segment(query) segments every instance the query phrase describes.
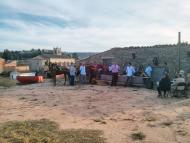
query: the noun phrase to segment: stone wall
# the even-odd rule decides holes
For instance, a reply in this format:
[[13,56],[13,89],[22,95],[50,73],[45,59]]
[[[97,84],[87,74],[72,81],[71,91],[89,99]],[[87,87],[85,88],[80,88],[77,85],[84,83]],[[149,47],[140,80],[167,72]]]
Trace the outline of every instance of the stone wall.
[[60,64],[65,66],[69,66],[71,63],[75,63],[75,59],[73,58],[51,58],[50,57],[49,62],[54,63]]
[[7,72],[16,71],[17,61],[8,61],[10,62],[6,62],[4,66],[4,72]]
[[93,62],[99,63],[103,63],[103,58],[106,57],[114,57],[113,62],[119,63],[122,68],[126,63],[131,62],[134,66],[139,67],[137,66],[142,65],[147,66],[147,64],[151,64],[153,67],[153,58],[157,58],[159,62],[159,66],[163,66],[165,61],[166,62],[167,62],[171,72],[171,74],[173,74],[179,70],[179,59],[178,48],[180,45],[181,68],[187,72],[189,72],[190,70],[190,45],[188,44],[182,44],[178,45],[162,45],[158,46],[142,47],[132,47],[118,48],[114,48],[105,52],[97,54],[85,59],[79,61],[77,62],[91,63],[95,63]]
[[4,69],[5,61],[5,60],[0,58],[0,73],[2,73]]
[[29,67],[30,71],[37,72],[35,71],[42,72],[43,71],[45,66],[46,60],[40,59],[31,59],[24,62],[28,65],[29,65]]
[[16,69],[16,71],[21,72],[29,72],[30,70],[29,66],[17,66]]

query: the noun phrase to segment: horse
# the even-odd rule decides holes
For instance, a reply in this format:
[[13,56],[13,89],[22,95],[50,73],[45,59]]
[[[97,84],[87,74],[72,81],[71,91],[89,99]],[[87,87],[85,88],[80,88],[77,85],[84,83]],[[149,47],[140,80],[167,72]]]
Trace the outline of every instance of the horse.
[[64,74],[64,85],[66,85],[67,79],[67,77],[70,81],[69,76],[70,78],[69,69],[66,67],[60,66],[56,64],[52,64],[49,69],[50,69],[51,75],[51,77],[54,77],[54,75],[56,79],[56,75],[59,75]]
[[70,73],[68,68],[67,67],[63,67],[61,66],[57,69],[56,74],[57,75],[64,74],[64,85],[66,85],[67,79],[67,77],[69,82],[70,80]]

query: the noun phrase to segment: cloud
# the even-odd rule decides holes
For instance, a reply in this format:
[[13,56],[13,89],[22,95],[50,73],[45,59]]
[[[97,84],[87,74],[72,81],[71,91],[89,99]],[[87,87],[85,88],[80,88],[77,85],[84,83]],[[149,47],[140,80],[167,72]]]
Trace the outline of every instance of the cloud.
[[50,49],[55,46],[61,46],[63,51],[94,51],[99,52],[115,47],[121,46],[126,47],[126,46],[147,45],[177,43],[177,32],[182,31],[184,42],[189,39],[190,32],[188,32],[190,13],[189,15],[190,2],[187,0],[181,2],[177,0],[162,0],[158,1],[152,0],[146,0],[146,2],[141,0],[117,0],[119,1],[111,0],[97,0],[93,1],[85,0],[53,0],[7,0],[0,2],[0,51],[5,48],[21,50],[23,49],[40,48]]

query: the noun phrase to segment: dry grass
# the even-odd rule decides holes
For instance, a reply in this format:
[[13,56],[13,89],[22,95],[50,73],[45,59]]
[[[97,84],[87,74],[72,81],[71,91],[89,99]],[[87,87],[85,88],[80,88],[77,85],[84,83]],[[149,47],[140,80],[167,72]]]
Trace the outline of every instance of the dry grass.
[[9,122],[5,123],[0,126],[0,143],[105,143],[105,139],[101,137],[102,133],[102,131],[96,130],[85,130],[81,129],[77,130],[59,130],[59,128],[57,124],[48,120],[45,119],[34,121],[13,122]]
[[95,119],[92,121],[97,122],[98,122],[102,124],[106,124],[106,122],[102,119]]
[[170,126],[174,123],[172,121],[168,120],[164,121],[160,124],[166,126]]
[[146,136],[145,137],[144,133],[140,132],[135,133],[131,134],[132,139],[135,140],[144,140]]
[[25,97],[20,97],[19,100],[24,100],[28,98]]
[[5,87],[11,87],[16,85],[16,81],[10,80],[9,78],[1,77],[0,78],[0,86]]

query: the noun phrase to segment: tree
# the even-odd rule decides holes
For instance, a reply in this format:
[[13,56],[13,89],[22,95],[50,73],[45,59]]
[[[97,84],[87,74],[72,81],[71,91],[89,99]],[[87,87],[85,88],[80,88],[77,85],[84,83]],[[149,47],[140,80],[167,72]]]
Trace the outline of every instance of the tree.
[[41,55],[42,53],[41,49],[38,49],[38,55]]
[[0,57],[3,58],[3,52],[0,52]]
[[11,60],[12,59],[12,55],[10,51],[6,49],[5,49],[3,53],[3,56],[2,56],[7,62],[7,60]]
[[78,59],[78,54],[76,53],[72,53],[72,58],[77,59]]

